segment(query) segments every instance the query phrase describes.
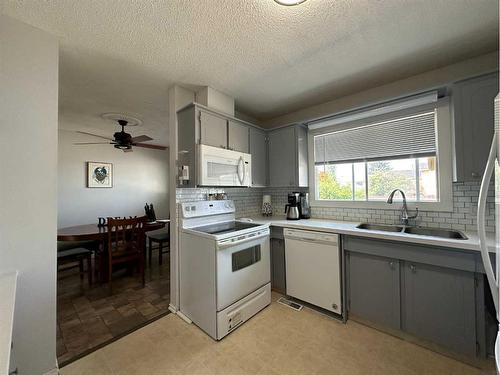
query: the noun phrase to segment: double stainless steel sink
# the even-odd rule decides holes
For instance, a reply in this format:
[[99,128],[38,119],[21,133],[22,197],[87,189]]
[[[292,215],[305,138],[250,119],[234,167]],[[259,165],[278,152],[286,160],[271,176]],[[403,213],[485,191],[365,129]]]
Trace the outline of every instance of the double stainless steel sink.
[[467,238],[464,233],[456,230],[439,229],[435,228],[411,227],[399,225],[388,225],[368,223],[362,223],[357,226],[358,229],[371,230],[390,232],[400,233],[404,233],[416,235],[429,236],[442,238],[462,240],[466,240]]

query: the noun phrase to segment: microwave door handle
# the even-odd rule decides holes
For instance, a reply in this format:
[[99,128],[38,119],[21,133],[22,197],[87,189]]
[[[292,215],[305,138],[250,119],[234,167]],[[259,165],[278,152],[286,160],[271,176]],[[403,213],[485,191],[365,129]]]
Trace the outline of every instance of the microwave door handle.
[[495,165],[495,161],[497,157],[497,139],[498,135],[495,132],[485,171],[483,177],[480,189],[478,202],[477,223],[479,242],[480,249],[484,267],[487,278],[492,293],[493,301],[498,315],[499,307],[499,294],[498,275],[495,277],[489,254],[485,228],[485,214],[487,194],[491,178],[493,176]]
[[246,167],[243,157],[239,158],[241,159],[243,172],[242,175],[242,180],[241,184],[247,186],[248,186],[248,182],[247,184],[245,180],[246,176]]
[[[237,176],[241,186],[242,184],[243,186],[244,178],[244,164],[243,159],[244,158],[240,157],[238,162],[237,169]],[[243,175],[240,175],[240,172],[243,168]]]

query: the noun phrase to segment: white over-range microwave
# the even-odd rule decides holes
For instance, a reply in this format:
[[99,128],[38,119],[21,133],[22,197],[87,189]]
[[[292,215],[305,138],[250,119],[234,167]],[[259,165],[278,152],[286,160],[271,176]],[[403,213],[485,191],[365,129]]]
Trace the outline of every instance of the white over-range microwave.
[[225,149],[204,145],[198,145],[198,155],[199,159],[198,166],[198,185],[205,186],[236,186],[247,187],[251,186],[251,155],[249,154]]

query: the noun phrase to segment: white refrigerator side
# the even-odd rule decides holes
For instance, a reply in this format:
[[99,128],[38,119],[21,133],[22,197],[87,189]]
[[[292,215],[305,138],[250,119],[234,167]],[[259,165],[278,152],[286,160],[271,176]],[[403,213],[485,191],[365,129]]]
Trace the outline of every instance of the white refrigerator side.
[[[500,187],[496,180],[500,177],[500,170],[498,164],[498,152],[500,149],[500,93],[495,98],[494,105],[494,135],[485,171],[483,175],[478,202],[477,223],[480,249],[485,271],[491,291],[496,311],[497,319],[500,320],[499,307],[500,293],[498,271],[500,268],[499,252],[500,246],[500,204]],[[486,239],[485,222],[486,205],[487,195],[492,176],[495,176],[495,207],[496,229],[496,275],[494,272],[489,253]],[[495,356],[496,360],[497,374],[500,374],[500,338],[498,332],[495,344]]]
[[497,157],[497,140],[498,136],[496,132],[495,132],[492,143],[485,171],[484,172],[480,189],[478,202],[477,223],[479,242],[483,264],[488,281],[491,290],[494,303],[498,317],[499,290],[498,283],[490,258],[488,248],[485,227],[485,217],[486,203],[489,185],[495,169],[495,164]]

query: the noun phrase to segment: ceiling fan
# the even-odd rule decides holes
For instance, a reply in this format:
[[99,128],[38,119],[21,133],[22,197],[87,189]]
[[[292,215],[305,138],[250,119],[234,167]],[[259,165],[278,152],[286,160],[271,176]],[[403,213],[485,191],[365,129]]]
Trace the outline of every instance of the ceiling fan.
[[139,147],[162,150],[167,148],[163,146],[143,143],[154,139],[146,135],[142,135],[133,137],[128,133],[126,133],[124,129],[128,122],[127,120],[120,119],[116,122],[122,127],[121,131],[114,133],[114,139],[109,138],[98,135],[85,132],[81,131],[76,131],[79,133],[89,135],[100,138],[108,140],[110,142],[86,142],[74,143],[74,145],[83,145],[106,144],[112,144],[115,148],[123,150],[125,152],[132,152],[132,146]]

